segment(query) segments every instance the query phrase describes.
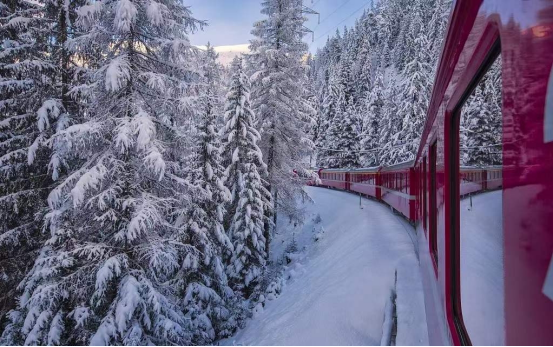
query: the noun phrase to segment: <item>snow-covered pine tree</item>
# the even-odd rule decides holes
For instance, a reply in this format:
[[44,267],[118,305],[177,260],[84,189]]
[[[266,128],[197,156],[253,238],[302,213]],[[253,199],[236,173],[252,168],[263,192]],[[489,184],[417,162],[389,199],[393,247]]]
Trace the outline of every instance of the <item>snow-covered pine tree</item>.
[[339,100],[336,114],[329,130],[333,140],[333,148],[337,150],[330,161],[329,167],[334,168],[354,168],[359,166],[358,130],[356,126],[357,110],[353,105],[353,101],[346,104],[343,95]]
[[357,31],[351,36],[358,36],[354,48],[357,49],[356,56],[353,62],[352,73],[351,79],[354,81],[355,95],[358,104],[361,104],[364,97],[368,94],[371,89],[376,70],[373,65],[378,66],[379,56],[378,47],[379,43],[377,22],[377,18],[374,9],[368,12],[365,12],[357,26]]
[[461,165],[474,166],[502,165],[502,112],[501,99],[502,95],[501,86],[501,58],[498,58],[486,74],[469,98],[462,111],[462,116],[460,122],[461,137],[460,142]]
[[393,47],[390,54],[390,58],[393,65],[398,71],[402,71],[406,67],[407,62],[411,61],[413,57],[411,47],[413,43],[411,40],[410,31],[413,27],[411,22],[413,18],[412,14],[417,6],[416,5],[420,0],[389,0],[387,6],[388,8],[394,12],[389,13],[389,19],[393,22],[397,24],[397,28],[393,28],[392,31],[397,32],[397,36],[395,37]]
[[335,98],[326,85],[325,89],[321,95],[320,107],[318,111],[320,112],[320,119],[319,123],[321,123],[318,138],[316,144],[318,148],[317,153],[317,166],[327,168],[331,166],[331,161],[335,153],[333,150],[333,136],[331,130],[334,121],[334,117],[336,110]]
[[452,4],[452,0],[436,0],[433,9],[428,10],[432,15],[427,27],[429,31],[428,35],[430,47],[429,48],[433,54],[432,56],[433,60],[431,65],[433,68],[434,73],[432,75],[434,76],[437,66],[439,58],[441,55],[441,51],[448,22]]
[[379,152],[379,161],[381,166],[390,165],[399,162],[394,155],[394,145],[397,141],[397,137],[401,128],[401,122],[398,118],[398,105],[397,100],[398,96],[397,89],[393,81],[389,81],[391,82],[385,93],[384,99],[383,114],[382,120],[380,123]]
[[188,178],[192,185],[190,189],[193,195],[186,210],[186,214],[182,218],[185,222],[179,232],[178,241],[193,246],[200,254],[190,254],[184,259],[185,264],[173,284],[182,298],[182,308],[191,324],[192,342],[203,345],[209,344],[217,339],[230,336],[237,327],[232,306],[236,303],[236,297],[229,286],[223,256],[230,257],[233,251],[233,245],[223,226],[223,220],[225,213],[225,204],[230,201],[230,192],[225,185],[224,169],[221,163],[221,146],[220,135],[217,128],[217,119],[223,111],[220,98],[222,78],[222,67],[217,61],[217,55],[212,46],[208,43],[206,50],[202,55],[203,64],[202,69],[203,73],[200,90],[195,107],[199,110],[196,130],[194,136],[194,146],[190,161]]
[[413,59],[407,62],[403,72],[404,80],[401,86],[401,98],[398,109],[401,122],[401,129],[394,140],[394,144],[395,148],[392,149],[393,164],[413,159],[418,146],[428,106],[428,101],[431,93],[432,75],[432,58],[428,51],[429,47],[426,30],[422,21],[422,15],[420,5],[417,0],[413,5],[414,11],[409,32],[410,39],[413,44],[408,50],[414,52],[408,56],[413,55]]
[[365,123],[363,127],[364,131],[361,135],[360,145],[363,151],[369,151],[362,154],[362,159],[360,160],[363,166],[368,166],[370,167],[380,165],[380,152],[379,147],[380,129],[384,111],[384,85],[382,73],[378,71],[374,84],[367,98],[364,107],[366,114],[364,121]]
[[[268,168],[269,189],[272,193],[276,219],[276,209],[294,217],[297,213],[296,200],[297,196],[303,193],[301,180],[293,175],[294,169],[300,174],[308,169],[307,159],[313,146],[305,131],[314,111],[305,98],[304,81],[307,77],[306,68],[302,60],[307,51],[307,45],[302,40],[305,30],[303,26],[306,20],[303,14],[303,0],[263,0],[261,12],[268,17],[256,23],[252,32],[256,37],[250,44],[252,64],[257,69],[252,76],[254,84],[252,91],[253,110],[258,118],[261,137],[260,143]],[[266,232],[266,238],[270,239],[270,233]]]
[[234,246],[234,252],[231,258],[227,269],[230,282],[233,288],[241,292],[248,299],[258,291],[261,277],[264,272],[265,265],[268,254],[268,247],[265,229],[267,210],[272,208],[270,192],[265,188],[265,182],[262,177],[266,175],[266,166],[263,160],[262,152],[257,143],[260,137],[258,132],[253,126],[253,113],[251,108],[249,79],[245,73],[242,58],[235,58],[232,65],[233,73],[225,107],[225,125],[222,135],[226,140],[224,152],[224,156],[230,156],[230,164],[226,170],[227,184],[232,194],[231,205],[229,209],[229,233]]
[[55,177],[60,169],[56,154],[59,149],[44,146],[50,136],[68,126],[77,112],[76,107],[67,94],[74,70],[69,63],[70,58],[65,45],[72,31],[71,21],[75,18],[75,6],[83,1],[7,1],[0,4],[0,162],[0,203],[1,207],[0,218],[0,279],[0,328],[7,309],[14,306],[17,285],[31,265],[44,238],[40,230],[42,217],[47,209],[46,199],[52,184],[48,171]]
[[[358,48],[356,44],[354,31],[344,28],[344,36],[342,42],[342,54],[338,65],[341,76],[340,81],[343,85],[343,91],[345,95],[345,101],[348,103],[355,102],[355,84],[357,76],[353,75],[353,67]],[[370,76],[366,76],[366,80],[370,85]]]
[[[330,65],[327,71],[328,77],[326,93],[323,100],[323,115],[325,123],[321,147],[325,148],[319,152],[319,165],[323,167],[333,168],[340,167],[342,153],[338,143],[340,141],[343,124],[341,122],[345,117],[348,100],[352,98],[351,90],[349,90],[345,81],[349,77],[343,73],[343,62],[340,60],[341,56],[335,55],[336,62]],[[343,52],[342,48],[335,47],[331,52],[335,53],[339,51]]]
[[[169,281],[183,270],[197,267],[203,259],[196,245],[182,243],[174,236],[179,228],[174,212],[186,195],[189,184],[178,175],[181,164],[171,145],[179,142],[179,127],[187,110],[187,94],[197,75],[189,66],[192,50],[185,34],[202,23],[193,19],[188,9],[178,0],[118,0],[107,2],[92,1],[78,9],[82,35],[72,41],[70,47],[81,57],[94,57],[98,60],[83,60],[82,65],[90,67],[89,84],[73,88],[72,92],[88,96],[89,102],[84,121],[57,132],[50,140],[51,146],[70,149],[60,161],[72,160],[80,164],[59,182],[47,199],[51,210],[45,218],[50,237],[20,287],[23,292],[17,310],[10,313],[10,322],[3,333],[3,342],[10,344],[122,344],[127,345],[150,344],[193,344],[193,324],[181,309]],[[198,237],[200,243],[207,238]]]
[[[314,60],[312,54],[309,53],[306,60],[306,64],[308,68],[308,78],[303,80],[305,84],[305,88],[303,88],[307,94],[305,98],[314,110],[319,110],[321,101],[317,92],[316,86],[313,82],[316,78],[312,75],[316,73]],[[310,123],[306,123],[305,134],[306,132],[315,148],[317,144],[322,131],[322,118],[320,112],[313,112]],[[309,166],[315,165],[316,161],[316,150],[314,147],[309,156]]]
[[[330,162],[335,156],[334,137],[330,133],[337,111],[335,94],[337,90],[342,89],[348,102],[353,94],[353,106],[361,111],[363,125],[358,127],[361,132],[360,137],[365,139],[364,149],[379,147],[382,153],[364,153],[364,165],[371,165],[382,159],[382,163],[388,165],[407,159],[412,156],[426,111],[423,100],[418,98],[419,91],[428,89],[424,98],[429,95],[437,57],[439,57],[451,2],[450,0],[381,0],[363,14],[353,27],[329,38],[325,46],[318,50],[313,65],[316,71],[310,74],[310,78],[315,86],[318,94],[319,106],[317,110],[324,131],[318,138],[317,146],[332,150],[318,150],[318,165],[329,166]],[[382,114],[378,116],[379,124],[373,123],[372,135],[367,134],[373,119],[371,109],[372,98],[380,99]],[[414,144],[401,148],[406,141],[406,134],[412,138]],[[379,145],[367,147],[367,143],[375,143],[375,139],[368,139],[367,136],[378,139]],[[385,87],[377,87],[379,74]]]

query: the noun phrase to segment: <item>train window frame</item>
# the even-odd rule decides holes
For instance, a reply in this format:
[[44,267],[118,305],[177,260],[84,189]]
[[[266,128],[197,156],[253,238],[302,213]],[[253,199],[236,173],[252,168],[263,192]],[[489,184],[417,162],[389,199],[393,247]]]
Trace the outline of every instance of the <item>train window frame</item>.
[[423,188],[423,197],[422,201],[423,207],[422,205],[423,211],[423,228],[425,232],[425,234],[427,234],[428,224],[428,208],[427,203],[428,198],[427,193],[428,195],[427,186],[428,188],[427,175],[427,157],[426,154],[423,158],[423,167],[422,169],[423,173],[423,177],[422,181],[423,185],[422,190]]
[[461,262],[460,253],[460,187],[461,179],[469,180],[474,183],[473,171],[462,175],[460,164],[460,122],[463,107],[482,79],[501,54],[501,42],[498,35],[487,53],[480,66],[461,97],[451,113],[451,118],[448,125],[450,134],[449,140],[446,144],[446,149],[450,158],[448,171],[449,175],[446,180],[450,190],[449,199],[449,203],[451,207],[449,225],[449,233],[450,243],[448,255],[451,268],[445,280],[450,282],[452,290],[448,295],[451,295],[453,322],[458,336],[462,345],[473,345],[463,319],[461,300],[460,271]]
[[434,140],[429,148],[429,196],[428,200],[429,204],[429,234],[428,232],[429,250],[430,254],[435,266],[436,276],[439,263],[438,244],[437,236],[438,238],[437,222],[438,215],[437,210],[438,209],[437,202],[437,140]]

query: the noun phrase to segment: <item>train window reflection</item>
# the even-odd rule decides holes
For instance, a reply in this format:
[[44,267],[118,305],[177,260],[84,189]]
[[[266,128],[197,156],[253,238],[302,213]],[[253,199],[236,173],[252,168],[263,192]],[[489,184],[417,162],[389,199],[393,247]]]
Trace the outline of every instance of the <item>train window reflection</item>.
[[504,319],[503,223],[502,212],[502,182],[501,178],[502,168],[502,100],[501,59],[499,56],[476,87],[462,108],[460,121],[459,150],[460,239],[460,295],[462,315],[465,328],[473,345],[501,345],[505,344]]

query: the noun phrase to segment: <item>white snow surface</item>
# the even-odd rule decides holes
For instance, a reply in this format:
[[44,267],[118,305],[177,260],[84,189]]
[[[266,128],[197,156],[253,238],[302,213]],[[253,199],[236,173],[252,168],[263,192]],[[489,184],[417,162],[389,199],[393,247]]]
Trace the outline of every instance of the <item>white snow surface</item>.
[[503,241],[502,190],[473,195],[471,208],[470,203],[470,198],[466,198],[461,201],[460,225],[461,229],[461,263],[460,267],[461,281],[461,300],[464,322],[472,343],[476,345],[505,345],[504,296]]
[[389,208],[378,202],[362,199],[363,210],[359,206],[359,197],[349,193],[314,187],[305,187],[315,203],[305,202],[306,217],[303,225],[294,226],[282,217],[278,222],[277,234],[272,241],[271,258],[275,261],[281,258],[292,238],[297,241],[298,252],[291,255],[292,262],[285,267],[285,282],[280,296],[272,300],[268,298],[264,307],[256,307],[254,318],[233,337],[219,342],[224,345],[379,345],[384,331],[390,328],[384,324],[385,307],[394,286],[396,269],[398,273],[397,287],[397,300],[398,326],[396,344],[401,345],[428,345],[428,338],[420,272],[410,233],[414,232],[409,224],[391,212]]

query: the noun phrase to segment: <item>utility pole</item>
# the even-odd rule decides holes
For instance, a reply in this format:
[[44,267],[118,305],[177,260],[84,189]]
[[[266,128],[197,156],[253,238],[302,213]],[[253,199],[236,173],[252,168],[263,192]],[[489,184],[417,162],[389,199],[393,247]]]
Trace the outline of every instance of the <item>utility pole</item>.
[[[320,25],[320,13],[317,12],[309,7],[302,5],[302,13],[306,14],[317,15],[318,17],[318,22]],[[314,42],[314,31],[310,29],[303,25],[304,33],[311,33],[312,37],[312,42]]]

